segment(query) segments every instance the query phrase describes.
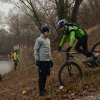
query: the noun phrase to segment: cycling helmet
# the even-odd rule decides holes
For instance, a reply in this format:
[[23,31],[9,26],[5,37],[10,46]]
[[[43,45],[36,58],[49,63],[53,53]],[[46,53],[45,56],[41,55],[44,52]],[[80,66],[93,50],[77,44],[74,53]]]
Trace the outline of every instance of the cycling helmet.
[[50,29],[48,25],[46,24],[41,27],[41,31],[42,33],[47,32],[49,32]]
[[60,20],[59,20],[57,24],[58,29],[59,28],[61,28],[68,22],[64,19]]

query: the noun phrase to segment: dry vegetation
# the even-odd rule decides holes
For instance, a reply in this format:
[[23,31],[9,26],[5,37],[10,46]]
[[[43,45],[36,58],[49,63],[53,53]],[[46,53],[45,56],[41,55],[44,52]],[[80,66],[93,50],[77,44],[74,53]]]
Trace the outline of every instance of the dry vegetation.
[[[53,56],[54,67],[51,70],[51,74],[47,81],[46,87],[48,94],[47,96],[43,97],[39,97],[38,92],[38,69],[35,65],[32,53],[32,49],[30,48],[26,49],[25,47],[23,51],[23,49],[20,50],[21,55],[20,57],[21,60],[18,67],[17,71],[13,71],[8,74],[3,76],[3,82],[0,83],[0,100],[73,100],[76,98],[90,94],[91,94],[98,90],[100,91],[100,68],[92,69],[82,66],[81,67],[83,71],[84,75],[84,78],[79,84],[73,83],[73,85],[70,85],[65,88],[61,90],[59,90],[59,86],[60,86],[58,79],[58,71],[60,67],[63,63],[64,61],[64,57],[66,56],[59,54],[56,50],[51,52],[53,53],[52,57]],[[89,45],[91,45],[92,46],[95,42],[100,40],[100,33],[97,32],[99,32],[99,28],[94,31],[92,31],[90,35],[89,41]]]

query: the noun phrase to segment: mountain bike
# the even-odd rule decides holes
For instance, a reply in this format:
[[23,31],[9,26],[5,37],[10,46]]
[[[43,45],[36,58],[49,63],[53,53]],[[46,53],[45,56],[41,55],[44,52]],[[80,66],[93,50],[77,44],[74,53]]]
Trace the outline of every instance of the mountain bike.
[[67,86],[72,83],[72,84],[78,82],[76,83],[80,82],[81,79],[82,81],[83,75],[82,70],[80,66],[80,64],[84,64],[87,65],[92,68],[99,67],[100,67],[100,42],[99,42],[95,44],[90,51],[92,52],[95,57],[95,60],[92,56],[90,59],[81,60],[77,57],[74,55],[79,53],[74,52],[66,52],[66,50],[63,50],[63,51],[67,56],[65,62],[66,63],[62,65],[58,73],[58,77],[59,81],[62,86],[66,86],[67,84]]

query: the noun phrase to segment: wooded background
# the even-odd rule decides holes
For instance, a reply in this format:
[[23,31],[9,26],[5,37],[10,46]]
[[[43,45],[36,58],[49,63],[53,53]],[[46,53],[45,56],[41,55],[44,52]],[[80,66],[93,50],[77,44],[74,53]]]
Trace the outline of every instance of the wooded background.
[[[50,34],[51,41],[54,41],[60,37],[61,37],[57,29],[56,24],[60,19],[65,19],[69,21],[77,22],[78,23],[85,29],[100,23],[100,0],[0,0],[0,2],[6,3],[10,3],[14,5],[15,5],[13,9],[11,9],[6,17],[4,15],[1,11],[0,16],[0,27],[1,25],[0,32],[0,51],[12,52],[10,51],[12,50],[14,45],[18,45],[23,46],[32,47],[37,36],[39,36],[41,27],[41,25],[46,23],[50,26],[51,30],[51,36]],[[8,26],[8,30],[2,27],[4,23]]]

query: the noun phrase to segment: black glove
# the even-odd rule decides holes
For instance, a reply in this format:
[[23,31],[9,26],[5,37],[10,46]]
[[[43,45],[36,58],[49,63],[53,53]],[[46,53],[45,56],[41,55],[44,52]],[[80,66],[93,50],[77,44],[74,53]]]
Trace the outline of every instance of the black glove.
[[58,51],[61,52],[62,46],[59,46]]
[[69,52],[70,51],[72,47],[68,47],[66,50],[66,52]]
[[53,67],[53,63],[54,62],[50,61],[50,67]]
[[36,66],[39,66],[40,64],[40,62],[38,61],[36,61]]

